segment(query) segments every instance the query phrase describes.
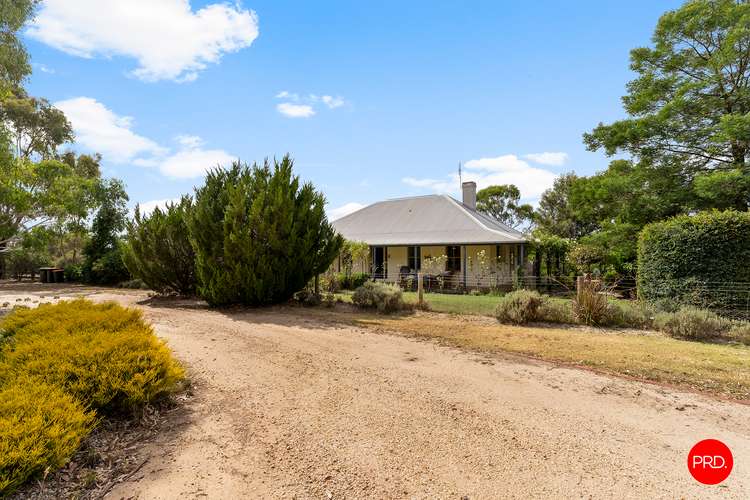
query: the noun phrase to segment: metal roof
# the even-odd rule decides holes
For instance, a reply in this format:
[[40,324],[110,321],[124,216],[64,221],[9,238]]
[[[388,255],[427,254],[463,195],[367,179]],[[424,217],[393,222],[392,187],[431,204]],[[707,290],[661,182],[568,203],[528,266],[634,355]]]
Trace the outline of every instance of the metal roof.
[[471,209],[447,195],[430,195],[424,196],[394,199],[375,203],[332,222],[334,228],[347,239],[366,242],[370,245],[432,245],[521,243],[526,241],[522,233],[505,225],[490,217]]

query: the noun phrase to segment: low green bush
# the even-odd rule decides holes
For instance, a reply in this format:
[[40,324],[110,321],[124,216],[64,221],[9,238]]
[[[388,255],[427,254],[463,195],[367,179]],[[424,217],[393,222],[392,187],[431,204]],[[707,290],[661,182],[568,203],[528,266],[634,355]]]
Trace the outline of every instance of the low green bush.
[[522,324],[541,320],[539,313],[545,298],[535,291],[521,290],[517,290],[508,293],[501,298],[496,309],[496,317],[502,323]]
[[543,297],[543,301],[537,312],[538,321],[550,323],[565,324],[575,324],[576,321],[572,309],[570,301],[566,300],[557,300],[546,297]]
[[58,386],[44,383],[37,380],[21,377],[0,388],[0,498],[5,496],[34,476],[63,466],[70,458],[94,426],[95,417],[93,412],[85,411],[82,405]]
[[81,282],[83,279],[83,270],[81,265],[77,264],[69,264],[64,267],[64,278],[66,282]]
[[365,284],[370,278],[370,274],[366,273],[353,273],[349,279],[348,285],[349,289],[354,290]]
[[352,302],[359,307],[368,308],[376,308],[381,312],[394,312],[404,309],[403,294],[401,288],[396,285],[379,282],[368,281],[356,289],[352,296]]
[[744,321],[737,321],[732,324],[727,334],[728,338],[735,341],[748,345],[750,345],[750,322]]
[[184,375],[182,367],[174,360],[165,344],[154,335],[151,327],[144,322],[139,311],[127,309],[115,304],[96,304],[81,299],[15,312],[4,319],[0,328],[9,340],[0,347],[0,384],[22,377],[34,377],[62,388],[89,408],[106,411],[135,409],[170,391]]
[[608,314],[606,320],[607,326],[615,326],[629,328],[647,329],[652,327],[656,314],[656,310],[651,306],[643,302],[610,301]]
[[727,320],[710,311],[689,306],[685,306],[676,312],[672,313],[657,313],[654,323],[657,329],[673,337],[692,340],[710,340],[718,338],[729,331],[731,323]]

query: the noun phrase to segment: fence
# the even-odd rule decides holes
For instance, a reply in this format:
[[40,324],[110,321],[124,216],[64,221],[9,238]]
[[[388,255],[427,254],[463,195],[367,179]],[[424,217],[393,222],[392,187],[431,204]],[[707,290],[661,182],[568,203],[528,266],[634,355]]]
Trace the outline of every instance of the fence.
[[[465,277],[461,274],[424,275],[424,291],[428,293],[437,293],[460,294],[476,290],[483,292],[505,292],[518,289],[536,290],[547,295],[567,297],[574,297],[576,290],[576,276],[525,276],[514,278],[503,276]],[[674,308],[684,304],[711,310],[726,317],[750,320],[750,282],[698,282],[694,280],[686,280],[673,290],[665,290],[664,295],[652,301],[658,306],[665,308]],[[625,299],[637,299],[637,286],[635,278],[595,278],[601,282],[603,291],[614,298]],[[404,290],[417,291],[417,276],[413,273],[400,275],[398,278],[376,275],[375,279],[399,284]]]

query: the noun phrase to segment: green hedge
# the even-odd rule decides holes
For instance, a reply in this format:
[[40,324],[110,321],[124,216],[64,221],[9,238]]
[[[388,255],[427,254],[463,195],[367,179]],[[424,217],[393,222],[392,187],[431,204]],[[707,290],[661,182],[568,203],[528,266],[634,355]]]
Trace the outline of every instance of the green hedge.
[[735,283],[750,283],[750,213],[733,211],[710,211],[691,216],[680,216],[664,221],[648,225],[641,231],[638,247],[638,292],[640,297],[650,301],[671,300],[681,303],[721,309],[734,309],[747,299],[744,295],[740,297],[733,289]]

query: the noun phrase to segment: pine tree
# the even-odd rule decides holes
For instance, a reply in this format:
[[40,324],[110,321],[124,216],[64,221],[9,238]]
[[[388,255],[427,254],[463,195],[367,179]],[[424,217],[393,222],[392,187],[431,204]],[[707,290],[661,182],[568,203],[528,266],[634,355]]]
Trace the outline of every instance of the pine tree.
[[196,203],[189,220],[190,238],[196,253],[196,267],[199,294],[212,305],[239,303],[250,305],[272,304],[285,301],[307,284],[311,278],[327,269],[340,250],[343,240],[328,222],[324,210],[325,198],[309,183],[300,186],[299,178],[293,175],[293,162],[287,154],[280,162],[275,160],[272,165],[267,159],[262,166],[235,163],[229,170],[215,169],[208,174],[204,186],[196,190]]
[[194,294],[196,286],[195,263],[195,253],[188,237],[187,217],[192,207],[192,199],[188,196],[183,196],[178,204],[168,203],[163,211],[157,207],[149,215],[141,216],[140,207],[136,207],[135,218],[127,224],[128,241],[123,250],[123,259],[130,273],[141,280],[154,290],[163,293],[175,292],[182,295]]

